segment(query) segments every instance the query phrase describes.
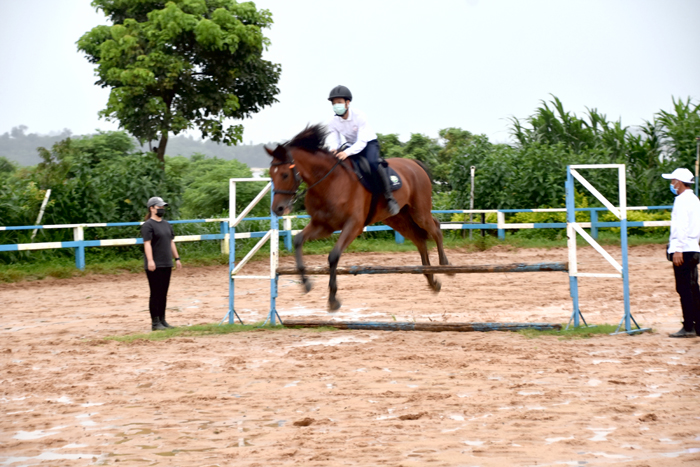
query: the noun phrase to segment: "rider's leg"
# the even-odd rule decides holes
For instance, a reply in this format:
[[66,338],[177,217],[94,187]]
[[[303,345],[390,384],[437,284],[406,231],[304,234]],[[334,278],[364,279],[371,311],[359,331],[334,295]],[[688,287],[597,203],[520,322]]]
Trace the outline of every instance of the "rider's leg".
[[373,170],[378,174],[382,184],[384,195],[386,199],[390,215],[393,216],[399,213],[400,207],[393,196],[386,163],[380,163],[380,153],[378,141],[374,140],[369,142],[364,150],[368,161]]

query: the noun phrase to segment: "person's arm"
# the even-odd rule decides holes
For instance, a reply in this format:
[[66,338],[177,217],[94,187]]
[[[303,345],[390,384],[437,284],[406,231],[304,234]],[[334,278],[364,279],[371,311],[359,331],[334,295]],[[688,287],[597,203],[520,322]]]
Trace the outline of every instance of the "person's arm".
[[177,249],[176,244],[174,240],[171,240],[171,249],[173,257],[176,261],[176,268],[181,270],[182,266],[180,259]]
[[146,256],[147,262],[147,267],[149,271],[155,271],[156,267],[156,265],[153,258],[153,254],[152,249],[151,240],[144,240],[144,251]]
[[690,206],[678,198],[675,203],[678,203],[677,209],[678,207],[677,215],[672,221],[672,226],[673,234],[670,240],[669,253],[673,253],[673,264],[680,267],[683,263],[683,251],[689,240],[690,219],[691,213],[689,212]]
[[329,146],[331,153],[335,154],[337,151],[341,143],[341,137],[339,132],[332,124],[332,122],[329,122],[328,126],[329,132],[326,141]]
[[153,231],[152,227],[148,221],[141,226],[141,235],[144,241],[144,253],[146,257],[146,263],[148,271],[154,271],[156,267],[153,256],[152,246],[151,242],[153,238]]
[[365,148],[368,142],[377,138],[376,134],[369,124],[364,116],[365,115],[357,114],[358,132],[356,142],[344,151],[349,156],[357,154]]

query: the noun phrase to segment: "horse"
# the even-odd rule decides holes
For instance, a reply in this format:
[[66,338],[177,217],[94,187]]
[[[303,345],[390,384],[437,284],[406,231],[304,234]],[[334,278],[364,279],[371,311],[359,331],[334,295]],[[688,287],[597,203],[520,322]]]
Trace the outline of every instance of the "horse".
[[[266,152],[271,156],[270,175],[274,185],[273,212],[279,216],[290,214],[296,199],[300,196],[298,192],[302,179],[306,184],[305,205],[311,219],[309,223],[294,239],[296,265],[306,292],[311,290],[312,285],[305,273],[302,249],[305,241],[327,238],[335,231],[342,231],[328,258],[330,273],[328,306],[330,311],[337,311],[341,305],[337,297],[336,269],[342,253],[363,230],[364,226],[382,221],[413,242],[419,251],[423,265],[430,265],[426,241],[431,238],[437,245],[440,265],[448,265],[439,221],[432,215],[432,182],[426,167],[417,160],[393,158],[387,160],[389,166],[397,172],[402,181],[402,186],[393,193],[401,209],[398,214],[390,217],[384,197],[380,195],[378,201],[372,202],[372,194],[362,186],[353,170],[343,161],[339,160],[324,147],[327,130],[323,125],[317,124],[306,128],[287,142],[279,145],[273,150],[265,147]],[[425,274],[429,287],[436,293],[440,291],[441,282],[431,274]]]

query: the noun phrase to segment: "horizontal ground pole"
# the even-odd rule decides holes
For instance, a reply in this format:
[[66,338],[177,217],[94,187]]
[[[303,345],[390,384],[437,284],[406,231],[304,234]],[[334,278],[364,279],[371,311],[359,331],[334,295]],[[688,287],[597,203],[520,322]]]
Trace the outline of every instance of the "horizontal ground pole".
[[562,326],[558,324],[542,323],[426,323],[404,322],[361,322],[327,321],[284,320],[284,327],[301,327],[306,328],[329,327],[340,329],[387,331],[413,331],[436,332],[477,332],[500,331],[517,331],[526,329],[545,330],[561,330]]
[[[432,266],[358,266],[338,267],[336,271],[337,275],[380,274],[447,274],[470,273],[496,273],[519,272],[568,272],[568,262],[559,262],[557,263],[536,263],[532,264],[522,263],[517,263],[502,265]],[[306,275],[330,275],[329,267],[311,267],[304,270]],[[295,275],[300,274],[296,268],[277,268],[277,275]]]

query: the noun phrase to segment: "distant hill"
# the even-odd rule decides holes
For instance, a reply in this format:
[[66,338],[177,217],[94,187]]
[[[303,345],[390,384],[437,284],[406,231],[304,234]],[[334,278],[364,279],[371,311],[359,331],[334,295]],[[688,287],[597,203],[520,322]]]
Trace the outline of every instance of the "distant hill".
[[[267,167],[269,163],[269,157],[264,150],[264,144],[250,145],[228,146],[205,140],[200,140],[185,136],[176,136],[169,139],[166,152],[168,156],[180,156],[190,157],[195,153],[201,153],[211,157],[216,157],[227,160],[236,159],[252,167]],[[73,135],[69,129],[64,129],[61,133],[53,135],[42,135],[35,133],[27,133],[28,127],[21,125],[0,136],[0,155],[23,166],[30,166],[38,164],[41,160],[36,149],[41,146],[49,149],[56,143],[69,137],[78,139],[84,135]],[[149,150],[147,146],[141,146],[135,141],[136,147],[145,151]]]

